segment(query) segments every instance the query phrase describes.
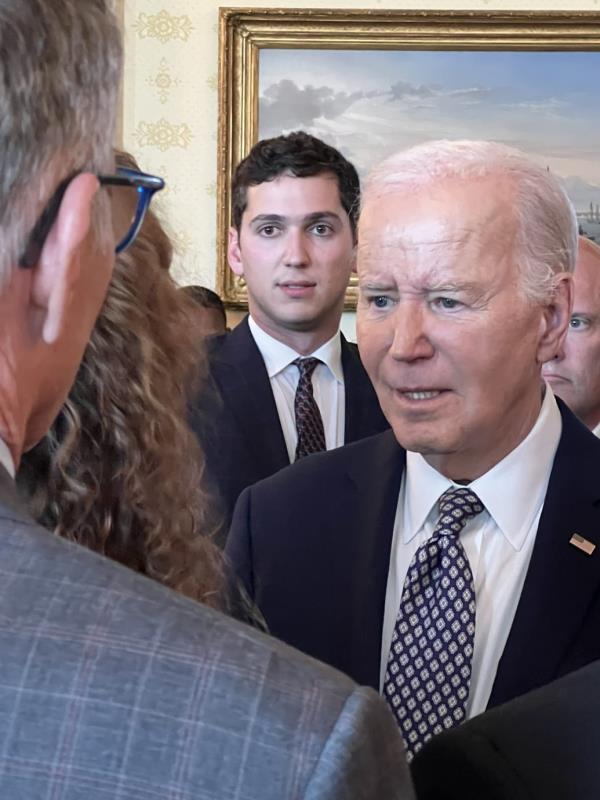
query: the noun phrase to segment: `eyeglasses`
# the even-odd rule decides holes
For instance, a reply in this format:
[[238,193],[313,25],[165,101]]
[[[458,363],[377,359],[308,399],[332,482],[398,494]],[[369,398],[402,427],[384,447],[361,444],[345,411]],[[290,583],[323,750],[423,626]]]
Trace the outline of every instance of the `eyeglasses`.
[[[116,254],[122,252],[134,241],[140,230],[153,195],[164,188],[165,183],[162,178],[126,168],[118,168],[115,175],[97,175],[100,185],[108,188],[111,197],[113,225],[117,245],[115,249]],[[46,239],[56,219],[64,195],[71,181],[80,173],[76,171],[61,182],[34,226],[18,263],[20,268],[33,268],[38,262]],[[117,192],[111,187],[117,187]]]

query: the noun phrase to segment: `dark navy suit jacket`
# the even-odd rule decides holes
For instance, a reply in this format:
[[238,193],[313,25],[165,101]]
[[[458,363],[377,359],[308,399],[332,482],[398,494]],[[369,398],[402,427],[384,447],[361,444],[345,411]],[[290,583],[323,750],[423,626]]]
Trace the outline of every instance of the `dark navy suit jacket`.
[[[228,530],[235,504],[243,489],[289,465],[289,457],[266,367],[245,318],[232,332],[210,339],[208,345],[210,374],[208,384],[201,393],[196,407],[192,412],[192,424],[205,453],[209,483],[221,499],[220,514],[224,520],[223,531]],[[342,336],[342,365],[345,382],[345,443],[353,442],[384,430],[390,427],[381,411],[375,392],[360,360],[357,347]]]
[[[243,493],[235,510],[227,551],[235,570],[265,617],[271,633],[315,657],[340,669],[360,683],[379,688],[381,638],[392,534],[405,453],[389,431],[352,445],[309,457]],[[600,657],[600,441],[560,403],[563,426],[528,571],[509,637],[498,668],[489,704],[493,706],[545,684]],[[590,557],[568,542],[574,532],[599,546]]]
[[597,800],[600,794],[600,662],[595,662],[548,685],[515,699],[435,737],[417,754],[411,766],[418,800],[567,800]]

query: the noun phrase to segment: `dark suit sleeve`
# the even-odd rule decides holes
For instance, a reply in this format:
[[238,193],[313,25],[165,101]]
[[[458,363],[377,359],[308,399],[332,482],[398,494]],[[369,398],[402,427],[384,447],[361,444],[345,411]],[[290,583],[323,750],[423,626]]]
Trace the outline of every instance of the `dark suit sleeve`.
[[533,800],[508,758],[481,731],[457,728],[451,735],[441,735],[431,740],[423,751],[416,756],[411,766],[412,775],[419,800],[514,800]]
[[509,701],[433,738],[416,756],[411,765],[418,800],[566,800],[595,800],[599,797],[600,777],[600,662],[595,662],[550,684]]
[[344,707],[325,743],[318,762],[303,795],[304,800],[413,800],[414,796],[408,771],[404,749],[396,724],[386,706],[373,690],[362,687],[355,689],[346,702]]
[[233,517],[225,552],[233,573],[242,584],[249,598],[254,600],[254,589],[250,523],[251,489],[249,488],[242,492],[235,506]]

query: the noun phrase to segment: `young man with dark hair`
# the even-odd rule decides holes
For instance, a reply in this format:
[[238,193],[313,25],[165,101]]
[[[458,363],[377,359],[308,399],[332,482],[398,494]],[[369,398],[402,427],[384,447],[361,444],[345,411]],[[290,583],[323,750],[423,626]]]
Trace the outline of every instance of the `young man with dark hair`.
[[240,491],[306,455],[363,438],[388,428],[375,394],[360,361],[356,345],[348,343],[339,330],[346,289],[355,263],[356,227],[360,190],[359,179],[354,166],[332,147],[303,131],[258,142],[235,171],[233,182],[233,225],[229,232],[228,261],[233,272],[247,283],[249,315],[232,333],[212,340],[210,354],[211,374],[215,388],[211,403],[203,402],[196,427],[205,450],[210,475],[222,499],[225,518],[229,520]]

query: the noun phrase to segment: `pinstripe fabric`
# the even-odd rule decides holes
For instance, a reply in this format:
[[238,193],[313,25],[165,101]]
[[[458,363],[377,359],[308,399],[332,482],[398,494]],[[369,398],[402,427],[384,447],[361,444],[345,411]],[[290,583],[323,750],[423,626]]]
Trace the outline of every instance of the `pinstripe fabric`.
[[320,798],[412,798],[401,745],[391,716],[371,690],[357,689],[349,679],[275,641],[72,544],[57,539],[28,521],[6,473],[0,468],[0,798],[11,800],[178,800]]

